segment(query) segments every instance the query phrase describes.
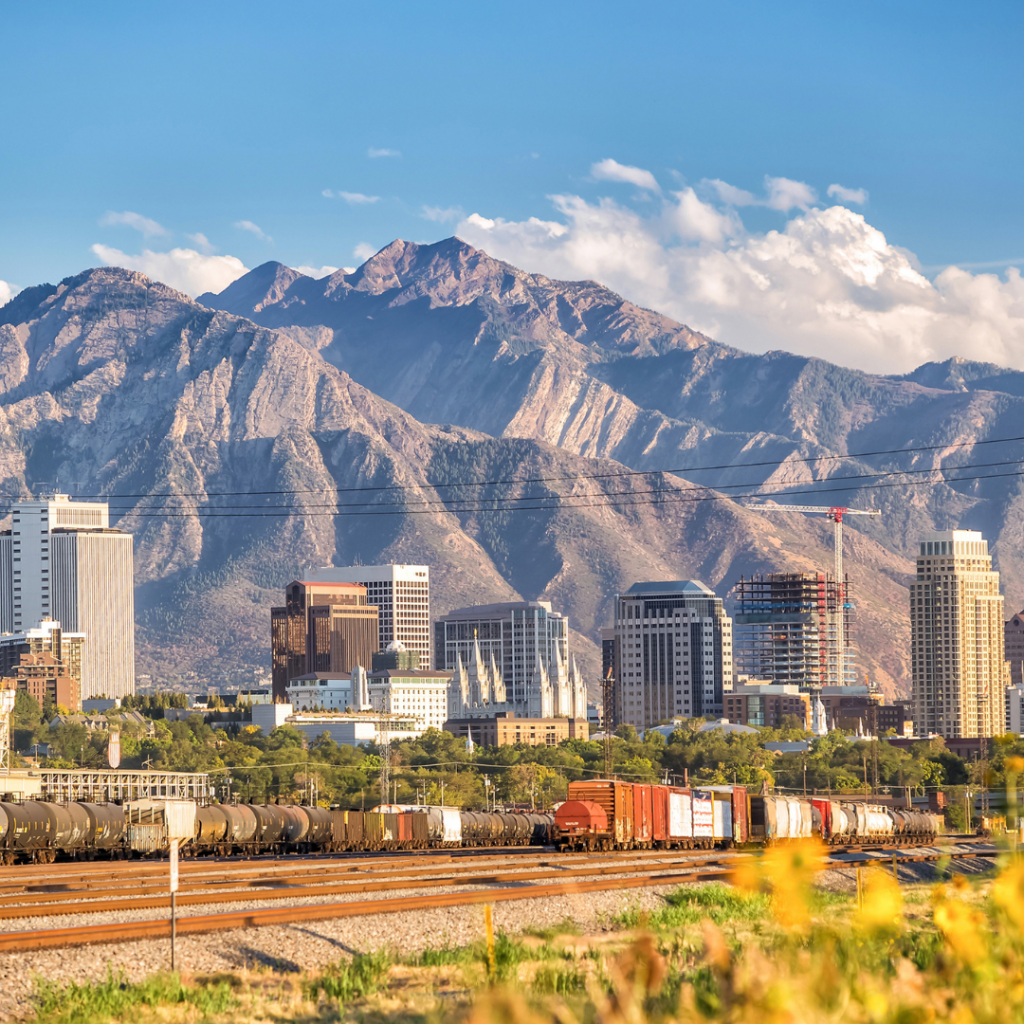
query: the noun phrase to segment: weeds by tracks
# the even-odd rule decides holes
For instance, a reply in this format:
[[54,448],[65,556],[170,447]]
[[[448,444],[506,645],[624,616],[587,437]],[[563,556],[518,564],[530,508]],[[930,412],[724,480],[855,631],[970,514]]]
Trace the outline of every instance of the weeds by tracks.
[[[802,1024],[911,1024],[948,1021],[952,1024],[1024,1024],[1024,864],[1007,854],[998,875],[969,881],[961,877],[911,889],[908,899],[886,871],[867,871],[859,897],[825,894],[811,888],[819,851],[793,847],[763,860],[756,871],[737,872],[733,885],[711,884],[680,887],[651,915],[630,912],[606,924],[607,931],[585,936],[572,921],[520,937],[497,934],[490,959],[485,943],[429,949],[415,955],[371,953],[304,977],[295,998],[257,1006],[236,990],[237,1005],[187,1002],[170,990],[167,1005],[189,1015],[163,1021],[229,1020],[431,1022],[460,1020],[475,1024],[676,1024],[755,1024],[798,1021]],[[66,1017],[55,989],[40,1011],[40,1024],[122,1021],[136,1013],[73,996],[93,1013]]]

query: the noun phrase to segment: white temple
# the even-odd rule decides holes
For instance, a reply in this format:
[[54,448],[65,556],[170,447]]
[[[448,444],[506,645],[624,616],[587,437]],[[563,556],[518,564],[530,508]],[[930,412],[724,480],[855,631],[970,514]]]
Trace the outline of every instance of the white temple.
[[538,652],[533,675],[526,687],[525,700],[508,701],[505,683],[492,655],[486,660],[482,657],[479,644],[474,642],[473,651],[467,665],[459,655],[449,688],[448,715],[450,719],[485,718],[504,712],[527,718],[544,718],[563,717],[586,720],[587,714],[587,699],[586,688],[573,656],[567,668],[555,650],[555,663],[550,672],[543,663]]

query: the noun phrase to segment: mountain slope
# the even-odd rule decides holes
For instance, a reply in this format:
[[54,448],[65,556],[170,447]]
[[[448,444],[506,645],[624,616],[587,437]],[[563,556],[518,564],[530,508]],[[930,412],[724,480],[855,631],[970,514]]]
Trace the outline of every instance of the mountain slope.
[[[549,599],[571,616],[589,680],[596,687],[599,670],[597,629],[606,622],[613,593],[642,578],[696,576],[725,589],[739,574],[798,565],[810,569],[828,558],[830,539],[826,524],[764,517],[726,501],[687,501],[671,495],[652,502],[648,477],[596,483],[588,475],[623,473],[622,464],[583,456],[532,437],[493,438],[465,427],[428,425],[375,394],[290,333],[268,329],[233,314],[208,309],[137,273],[94,269],[0,310],[0,469],[6,494],[31,493],[56,480],[70,493],[107,496],[119,525],[135,533],[140,672],[164,679],[188,671],[215,682],[237,663],[268,665],[269,605],[280,600],[282,587],[306,565],[394,560],[432,564],[435,613],[477,602],[530,598]],[[891,615],[910,567],[868,537],[852,538],[853,556],[874,568],[860,605],[860,618],[883,639],[864,654],[863,665],[891,688],[906,673],[898,620]],[[492,511],[484,499],[496,495],[530,498],[528,512]],[[684,488],[684,479],[666,474],[657,486]],[[458,512],[438,510],[441,495],[457,501]],[[594,496],[604,490],[622,492],[613,502]],[[473,486],[493,479],[510,481],[498,488]],[[295,279],[274,271],[271,286]],[[554,495],[573,507],[548,508]]]

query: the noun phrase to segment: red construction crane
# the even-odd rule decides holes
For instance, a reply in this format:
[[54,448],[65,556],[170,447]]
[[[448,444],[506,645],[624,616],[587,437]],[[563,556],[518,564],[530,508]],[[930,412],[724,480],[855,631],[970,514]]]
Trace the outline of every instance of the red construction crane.
[[746,506],[760,512],[795,512],[825,515],[834,522],[834,539],[835,561],[834,573],[836,590],[836,599],[832,625],[836,641],[837,654],[832,682],[836,685],[843,685],[843,654],[845,647],[845,612],[847,601],[843,564],[843,522],[845,517],[849,515],[880,516],[880,510],[858,510],[845,507],[812,506],[800,505],[781,505],[771,501],[771,503]]

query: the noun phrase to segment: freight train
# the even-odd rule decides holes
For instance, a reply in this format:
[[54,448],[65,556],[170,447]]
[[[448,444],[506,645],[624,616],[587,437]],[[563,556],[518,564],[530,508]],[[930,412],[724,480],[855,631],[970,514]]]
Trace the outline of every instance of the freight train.
[[372,811],[349,811],[294,804],[197,804],[191,800],[137,800],[126,804],[104,803],[28,801],[22,803],[0,802],[0,861],[7,866],[19,862],[52,863],[57,859],[123,858],[166,854],[171,839],[178,839],[183,856],[399,850],[493,846],[544,845],[550,843],[554,816],[540,813],[469,812],[447,807],[416,807],[387,805]]
[[712,849],[747,844],[767,845],[796,839],[816,837],[828,844],[863,845],[915,845],[933,842],[942,829],[942,817],[925,812],[881,806],[866,799],[754,795],[741,786],[713,786],[693,788],[628,783],[611,780],[594,780],[569,783],[567,801],[555,810],[554,842],[558,850],[614,850],[651,848]]

